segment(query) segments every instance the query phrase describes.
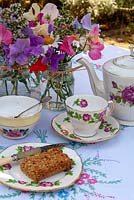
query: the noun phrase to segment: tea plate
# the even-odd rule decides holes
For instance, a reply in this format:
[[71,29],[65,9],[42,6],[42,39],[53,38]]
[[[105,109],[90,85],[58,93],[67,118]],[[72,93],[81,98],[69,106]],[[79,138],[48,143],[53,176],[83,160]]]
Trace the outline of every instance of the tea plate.
[[[72,185],[79,179],[82,172],[82,164],[81,159],[77,153],[73,150],[71,148],[63,147],[63,152],[67,154],[69,157],[73,159],[73,165],[71,170],[64,172],[59,173],[55,175],[40,181],[33,181],[26,176],[25,175],[21,170],[18,162],[4,165],[0,167],[0,183],[12,188],[17,189],[24,191],[46,192],[47,192],[61,189],[66,188]],[[36,147],[41,146],[47,145],[48,144],[40,143],[25,143],[21,144],[15,145],[9,147],[0,153],[0,158],[3,157],[7,157],[20,152],[29,150]]]
[[72,141],[74,141],[84,143],[94,143],[99,142],[110,139],[116,135],[119,130],[120,124],[119,126],[119,122],[116,119],[111,116],[110,116],[102,123],[97,131],[97,132],[98,133],[91,137],[81,137],[74,134],[73,128],[70,121],[69,117],[68,117],[66,112],[62,113],[53,118],[52,122],[52,126],[55,131],[62,136]]

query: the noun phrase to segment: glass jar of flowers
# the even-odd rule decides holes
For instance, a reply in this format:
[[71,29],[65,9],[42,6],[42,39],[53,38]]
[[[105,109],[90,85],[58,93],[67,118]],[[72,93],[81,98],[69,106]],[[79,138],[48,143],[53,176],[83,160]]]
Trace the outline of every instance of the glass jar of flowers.
[[98,24],[91,24],[91,14],[87,14],[80,20],[76,17],[75,19],[70,12],[66,7],[66,4],[62,0],[62,6],[60,10],[58,10],[56,5],[50,3],[46,4],[42,10],[38,4],[34,3],[31,7],[28,12],[24,13],[24,17],[29,21],[29,25],[32,29],[34,34],[40,36],[44,39],[44,52],[40,61],[38,61],[29,69],[33,72],[38,69],[40,65],[45,65],[46,70],[43,75],[45,86],[42,96],[51,95],[53,99],[46,105],[49,109],[54,110],[60,110],[65,107],[64,103],[66,98],[73,94],[74,78],[72,72],[80,67],[72,68],[72,58],[77,54],[81,52],[87,52],[90,58],[94,60],[101,58],[101,52],[104,47],[99,37],[99,32],[100,32]]
[[24,10],[21,5],[22,4],[16,3],[11,5],[9,8],[6,8],[0,9],[0,96],[3,95],[29,95],[31,91],[30,77],[30,67],[41,55],[44,51],[43,44],[44,46],[44,39],[41,37],[34,34],[32,30],[29,26],[28,21],[24,18],[23,13],[24,15]]

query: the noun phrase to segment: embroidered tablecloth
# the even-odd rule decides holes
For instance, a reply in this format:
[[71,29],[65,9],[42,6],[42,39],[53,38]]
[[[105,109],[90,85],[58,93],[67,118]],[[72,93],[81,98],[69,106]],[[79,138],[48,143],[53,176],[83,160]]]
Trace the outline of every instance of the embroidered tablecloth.
[[[13,189],[0,184],[0,199],[14,199],[19,200],[23,199],[28,200],[95,200],[102,200],[100,199],[109,200],[134,200],[134,191],[133,193],[134,185],[133,181],[134,179],[134,175],[133,171],[134,167],[134,158],[133,154],[134,150],[134,127],[121,126],[119,132],[116,136],[109,140],[98,143],[92,144],[85,144],[81,143],[73,142],[62,137],[55,133],[51,126],[51,121],[53,117],[60,113],[52,111],[44,110],[41,118],[31,134],[27,137],[23,139],[19,140],[10,140],[0,136],[0,150],[3,150],[10,145],[28,142],[56,143],[59,142],[67,142],[71,148],[75,150],[81,157],[83,164],[83,171],[80,179],[72,186],[68,188],[53,192],[43,193],[29,192],[25,192]],[[103,52],[102,59],[94,62],[94,66],[97,72],[100,77],[102,76],[101,67],[103,63],[113,57],[122,55],[129,54],[129,51],[109,45],[108,44]],[[75,72],[75,93],[80,94],[93,94],[89,83],[88,75],[86,70],[80,70]]]

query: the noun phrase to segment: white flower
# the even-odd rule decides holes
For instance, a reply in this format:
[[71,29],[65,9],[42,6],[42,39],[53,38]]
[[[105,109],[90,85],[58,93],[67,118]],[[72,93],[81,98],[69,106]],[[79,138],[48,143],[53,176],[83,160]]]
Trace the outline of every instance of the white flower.
[[48,34],[48,26],[50,25],[46,24],[41,24],[43,25],[38,24],[37,26],[32,29],[35,35],[42,36],[47,36]]
[[46,4],[45,6],[41,11],[41,13],[43,13],[45,17],[45,18],[50,17],[51,22],[52,21],[58,17],[59,15],[59,9],[58,11],[57,6],[51,3]]
[[38,15],[40,12],[40,8],[38,4],[37,3],[33,3],[31,7],[28,12],[27,12],[23,14],[24,18],[25,18],[30,21],[35,21],[36,20]]

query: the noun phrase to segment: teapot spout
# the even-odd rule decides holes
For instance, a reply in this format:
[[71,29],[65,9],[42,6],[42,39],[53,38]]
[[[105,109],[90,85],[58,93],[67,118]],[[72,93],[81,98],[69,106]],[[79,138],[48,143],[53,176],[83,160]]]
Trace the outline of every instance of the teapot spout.
[[88,72],[90,84],[91,84],[91,87],[93,91],[94,96],[95,95],[100,96],[104,98],[107,98],[105,97],[104,86],[103,81],[98,78],[98,76],[97,76],[95,71],[91,63],[88,62],[90,61],[86,60],[88,59],[83,57],[77,60],[82,66],[85,66]]

